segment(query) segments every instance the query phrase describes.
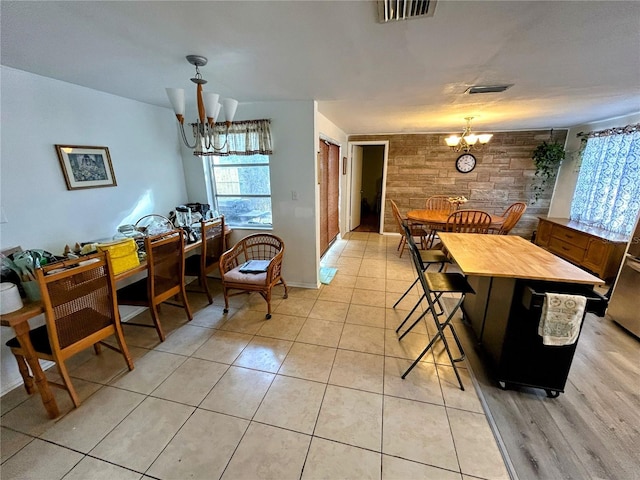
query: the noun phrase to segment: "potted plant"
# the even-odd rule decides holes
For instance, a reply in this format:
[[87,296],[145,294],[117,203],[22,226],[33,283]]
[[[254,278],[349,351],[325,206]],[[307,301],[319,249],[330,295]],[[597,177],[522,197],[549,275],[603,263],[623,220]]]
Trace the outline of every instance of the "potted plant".
[[565,157],[565,152],[563,146],[557,142],[548,143],[544,141],[533,151],[532,156],[536,169],[535,175],[540,178],[540,183],[533,186],[535,194],[535,203],[546,189],[550,178],[554,178],[561,162]]

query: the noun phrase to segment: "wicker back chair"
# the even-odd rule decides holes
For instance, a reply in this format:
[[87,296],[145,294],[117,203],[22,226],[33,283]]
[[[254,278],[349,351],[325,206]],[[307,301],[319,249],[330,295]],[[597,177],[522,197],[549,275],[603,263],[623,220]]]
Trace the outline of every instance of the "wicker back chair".
[[[65,362],[70,357],[92,346],[100,353],[100,344],[122,353],[129,370],[133,370],[134,366],[124,339],[117,305],[112,265],[108,253],[104,252],[76,259],[52,264],[35,271],[40,290],[45,313],[46,325],[31,330],[29,334],[37,357],[43,359],[55,362],[64,384],[49,383],[67,390],[75,407],[80,406],[80,400],[72,384]],[[33,382],[25,361],[25,353],[15,337],[7,342],[16,359],[28,393],[34,392]],[[119,349],[101,341],[115,334]]]
[[219,259],[226,250],[225,243],[225,226],[224,215],[219,218],[201,221],[201,253],[196,255],[192,255],[185,260],[185,275],[190,276],[197,276],[201,287],[207,296],[209,304],[212,304],[213,298],[207,280],[207,275],[217,269],[219,265]]
[[[158,309],[160,304],[176,296],[180,297],[189,321],[193,318],[187,298],[184,281],[184,270],[185,258],[184,253],[185,235],[183,230],[177,229],[145,238],[145,249],[147,257],[148,274],[146,278],[118,290],[118,304],[148,306],[156,329],[161,342],[166,338],[161,326]],[[150,326],[129,321],[126,325]]]
[[[222,255],[219,264],[225,302],[224,313],[228,313],[230,296],[248,292],[258,292],[265,300],[267,304],[267,319],[271,318],[271,292],[273,287],[279,284],[283,284],[285,291],[283,299],[288,297],[288,288],[282,276],[282,265],[285,248],[284,241],[275,235],[266,233],[251,234],[243,238],[233,247]],[[259,260],[268,261],[265,267],[259,271],[249,272],[243,271],[246,263],[251,260]],[[228,293],[233,290],[238,290],[233,293]]]
[[412,224],[402,216],[396,203],[391,199],[389,199],[396,224],[401,237],[397,248],[400,252],[399,256],[401,258],[405,248],[407,240],[405,235],[405,231],[403,225],[406,222],[413,236],[419,238],[422,246],[424,246],[426,233],[421,224]]
[[467,233],[488,233],[491,223],[491,216],[486,212],[478,210],[458,210],[449,215],[444,230],[448,232]]
[[507,235],[515,226],[521,218],[526,210],[527,206],[524,202],[516,202],[509,206],[502,215],[506,219],[497,234]]

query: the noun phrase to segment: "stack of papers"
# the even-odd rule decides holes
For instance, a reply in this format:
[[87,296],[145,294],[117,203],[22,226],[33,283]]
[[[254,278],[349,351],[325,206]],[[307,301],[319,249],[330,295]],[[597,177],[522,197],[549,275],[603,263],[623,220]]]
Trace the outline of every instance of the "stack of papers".
[[270,261],[268,260],[249,260],[242,265],[239,270],[242,273],[259,273],[266,272],[268,268]]

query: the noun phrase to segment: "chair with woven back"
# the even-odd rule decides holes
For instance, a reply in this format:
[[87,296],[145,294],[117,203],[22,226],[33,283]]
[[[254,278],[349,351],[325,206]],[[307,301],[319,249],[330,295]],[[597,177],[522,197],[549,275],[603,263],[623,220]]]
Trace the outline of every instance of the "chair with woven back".
[[166,338],[160,322],[159,311],[159,305],[176,296],[180,297],[182,304],[177,306],[184,308],[189,321],[193,318],[187,298],[184,280],[184,271],[185,257],[184,253],[185,235],[184,231],[180,229],[175,229],[167,232],[145,238],[145,248],[148,270],[147,277],[118,290],[118,304],[144,306],[149,307],[154,325],[129,322],[126,324],[155,328],[161,341]]
[[225,242],[225,226],[224,215],[218,218],[201,221],[201,250],[200,254],[189,256],[185,261],[185,276],[198,276],[198,282],[203,291],[207,296],[209,305],[213,303],[213,299],[206,276],[211,273],[219,267],[219,260],[226,249]]
[[465,233],[479,233],[484,234],[489,233],[492,219],[488,213],[480,210],[458,210],[450,214],[444,227],[444,231],[448,232]]
[[[225,302],[224,314],[229,312],[229,297],[243,293],[256,292],[262,296],[267,304],[267,311],[266,318],[270,320],[272,311],[271,304],[272,288],[281,283],[285,290],[283,298],[288,298],[288,288],[282,274],[282,266],[285,248],[285,244],[278,236],[267,233],[259,233],[246,236],[233,247],[224,253],[220,259],[219,266]],[[252,260],[260,261],[257,269],[253,270],[246,263]],[[238,291],[229,293],[234,290]]]
[[[123,335],[116,298],[116,292],[112,266],[109,254],[104,252],[79,258],[51,264],[36,270],[36,279],[39,285],[45,313],[46,324],[29,332],[32,345],[38,358],[55,362],[63,384],[49,382],[50,384],[67,390],[75,407],[80,406],[80,400],[72,384],[65,362],[70,357],[92,346],[98,354],[102,345],[121,353],[129,370],[133,370],[134,366]],[[34,393],[33,379],[30,374],[25,359],[25,353],[15,337],[6,343],[16,358],[27,392]],[[119,348],[102,341],[114,335]]]
[[502,215],[505,219],[501,227],[496,233],[503,235],[507,235],[515,226],[519,221],[523,215],[526,210],[527,206],[524,202],[515,202],[506,209]]
[[406,240],[405,232],[403,225],[406,221],[413,236],[420,238],[421,247],[425,245],[425,236],[426,232],[421,224],[412,224],[406,219],[404,219],[397,205],[394,200],[389,199],[396,224],[401,237],[397,248],[400,252],[399,257],[401,258],[405,248],[407,239]]

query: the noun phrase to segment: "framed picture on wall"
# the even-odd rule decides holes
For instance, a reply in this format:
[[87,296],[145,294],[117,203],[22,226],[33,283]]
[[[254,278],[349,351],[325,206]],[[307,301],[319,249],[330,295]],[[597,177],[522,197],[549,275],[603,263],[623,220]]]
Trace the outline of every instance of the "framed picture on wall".
[[108,148],[99,146],[89,146],[55,145],[57,153],[64,176],[68,190],[117,186]]

